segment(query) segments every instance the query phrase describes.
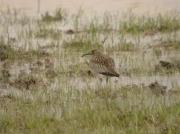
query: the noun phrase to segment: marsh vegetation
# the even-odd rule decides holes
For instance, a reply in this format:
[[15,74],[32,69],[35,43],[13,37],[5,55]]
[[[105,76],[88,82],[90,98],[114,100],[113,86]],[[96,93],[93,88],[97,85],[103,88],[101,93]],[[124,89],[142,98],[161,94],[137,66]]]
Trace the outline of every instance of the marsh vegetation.
[[[180,133],[180,51],[180,15],[171,14],[152,16],[137,16],[132,13],[128,13],[121,17],[117,15],[109,14],[99,17],[95,16],[90,19],[86,18],[86,15],[80,14],[69,15],[59,8],[54,14],[45,13],[39,18],[35,18],[14,10],[0,11],[1,20],[0,18],[0,133],[18,134],[21,133],[41,133],[45,134],[64,133],[129,133],[136,134],[145,133],[154,134],[159,133],[166,134],[176,134]],[[120,78],[112,78],[109,83],[99,81],[98,78],[91,75],[86,60],[82,59],[80,55],[92,49],[98,49],[110,55],[115,61],[117,70],[120,74]]]

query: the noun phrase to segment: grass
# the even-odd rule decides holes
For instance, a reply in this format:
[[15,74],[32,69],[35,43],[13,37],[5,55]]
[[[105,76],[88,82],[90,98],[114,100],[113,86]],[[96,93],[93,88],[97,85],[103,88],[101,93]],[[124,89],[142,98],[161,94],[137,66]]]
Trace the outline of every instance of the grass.
[[[170,106],[163,102],[164,98],[155,98],[153,105],[149,104],[149,108],[146,103],[149,99],[148,97],[149,95],[140,88],[136,87],[136,92],[132,89],[126,88],[122,88],[114,90],[108,89],[109,88],[95,90],[89,89],[83,91],[79,91],[75,89],[68,89],[68,92],[64,90],[61,90],[56,93],[46,93],[45,91],[41,97],[33,93],[31,94],[35,97],[32,101],[25,97],[21,98],[16,98],[6,99],[1,103],[1,107],[10,107],[5,111],[1,113],[0,123],[1,121],[0,129],[1,133],[23,133],[35,133],[39,132],[44,133],[144,133],[148,129],[151,134],[151,132],[160,133],[164,133],[165,130],[168,133],[179,133],[179,113],[180,115],[179,103],[175,103]],[[126,98],[121,98],[121,96],[125,96],[126,94]],[[140,91],[141,95],[137,92]]]
[[117,46],[111,47],[109,49],[110,51],[114,51],[114,50],[118,51],[127,52],[131,52],[139,50],[138,49],[136,45],[131,42],[121,42],[123,43],[119,43]]
[[[178,59],[179,42],[178,40],[179,36],[178,31],[180,27],[179,16],[172,15],[144,16],[137,16],[133,14],[129,14],[123,19],[116,16],[106,15],[100,18],[96,16],[86,22],[80,10],[78,15],[73,16],[64,14],[64,11],[60,9],[53,14],[47,13],[37,19],[18,14],[14,15],[15,10],[1,15],[4,21],[0,21],[1,26],[0,31],[0,92],[0,133],[14,134],[25,133],[33,134],[36,133],[48,134],[63,133],[100,133],[119,133],[142,134],[147,133],[154,134],[159,133],[176,134],[180,133],[180,117],[179,80],[179,74],[180,70],[172,68],[169,70],[164,69],[156,70],[156,66],[160,63],[161,59],[165,57],[169,58],[173,56]],[[89,75],[89,68],[86,63],[86,58],[81,57],[82,54],[88,52],[93,49],[98,49],[102,50],[111,56],[115,61],[117,71],[121,74],[119,79],[111,79],[107,84],[102,78],[102,82],[96,77]],[[176,92],[171,94],[163,95],[155,95],[152,91],[147,88],[150,83],[156,81]],[[68,26],[72,23],[71,28],[76,32],[71,34],[66,34],[59,28]],[[147,36],[149,31],[155,33],[153,37]],[[173,61],[174,66],[179,67],[178,61]],[[8,30],[11,28],[16,34],[15,35]]]
[[170,50],[168,51],[173,50],[179,50],[180,48],[180,41],[175,41],[177,40],[173,41],[175,40],[166,40],[168,41],[164,41],[159,44],[155,46],[155,50],[156,48],[159,49],[157,48],[162,48],[166,50]]
[[175,31],[180,29],[180,21],[179,16],[165,15],[159,15],[155,17],[144,16],[140,16],[140,17],[133,15],[135,14],[129,14],[126,20],[121,22],[120,23],[119,29],[121,33],[122,32],[133,34],[143,33],[152,32],[156,33],[157,32],[170,32]]
[[64,41],[63,46],[65,50],[74,51],[72,50],[76,51],[81,52],[86,52],[93,49],[98,49],[102,47],[98,42],[94,42],[90,40],[86,39],[75,39],[69,42],[65,42]]
[[37,29],[39,30],[34,33],[34,34],[36,38],[40,38],[44,39],[47,38],[51,38],[55,40],[59,39],[61,36],[61,31],[56,30],[52,29],[44,28],[39,28],[41,29]]
[[38,58],[49,56],[49,54],[45,52],[41,51],[32,50],[26,51],[22,49],[17,50],[12,47],[11,45],[7,44],[3,41],[1,41],[0,44],[0,49],[1,53],[0,60],[3,61],[7,60],[11,62],[18,60],[23,60],[28,61]]
[[[169,32],[178,31],[180,28],[180,19],[179,15],[175,14],[174,15],[170,14],[163,15],[161,14],[154,16],[138,16],[133,13],[129,12],[131,13],[123,14],[123,17],[119,18],[117,15],[113,15],[109,14],[109,15],[106,14],[100,19],[96,16],[88,23],[84,25],[84,31],[86,31],[90,33],[104,33],[115,32],[127,34],[136,35],[140,34],[149,35],[153,35],[159,32],[165,33]],[[113,22],[112,21],[112,20],[117,20]]]
[[42,22],[51,23],[49,22],[63,21],[61,20],[65,19],[65,11],[63,9],[59,8],[60,9],[57,9],[53,15],[50,15],[49,12],[44,13],[46,14],[41,15],[41,18]]

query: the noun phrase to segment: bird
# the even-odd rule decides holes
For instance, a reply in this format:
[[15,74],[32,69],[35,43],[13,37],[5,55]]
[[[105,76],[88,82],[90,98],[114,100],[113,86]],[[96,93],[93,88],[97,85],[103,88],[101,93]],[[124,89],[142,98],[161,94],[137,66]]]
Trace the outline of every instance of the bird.
[[113,59],[107,55],[106,55],[102,53],[98,50],[96,49],[91,50],[89,53],[87,53],[82,55],[82,57],[89,56],[90,56],[89,66],[91,70],[94,74],[100,74],[106,76],[106,82],[108,82],[108,78],[111,77],[119,77],[119,75],[115,70],[115,63]]

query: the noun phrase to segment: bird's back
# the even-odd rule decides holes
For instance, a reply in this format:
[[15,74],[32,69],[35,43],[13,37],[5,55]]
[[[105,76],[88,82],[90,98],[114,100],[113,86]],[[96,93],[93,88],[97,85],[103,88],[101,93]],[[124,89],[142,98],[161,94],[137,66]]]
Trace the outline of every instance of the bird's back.
[[100,74],[113,77],[119,77],[119,75],[120,74],[116,73],[115,69],[115,65],[114,61],[111,57],[104,55],[100,53],[93,55],[90,61],[90,66],[93,71],[99,74]]

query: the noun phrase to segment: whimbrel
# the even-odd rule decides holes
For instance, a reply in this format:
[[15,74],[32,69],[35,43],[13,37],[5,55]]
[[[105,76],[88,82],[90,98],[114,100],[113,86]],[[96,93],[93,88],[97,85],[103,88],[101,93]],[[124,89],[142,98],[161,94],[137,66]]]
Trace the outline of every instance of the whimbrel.
[[108,77],[119,77],[119,75],[115,70],[115,65],[114,60],[110,57],[101,53],[100,51],[96,50],[91,50],[93,51],[88,52],[90,53],[84,54],[81,56],[83,57],[88,55],[92,57],[90,57],[89,65],[91,69],[91,71],[95,74],[101,74],[106,76],[106,81],[108,81]]

